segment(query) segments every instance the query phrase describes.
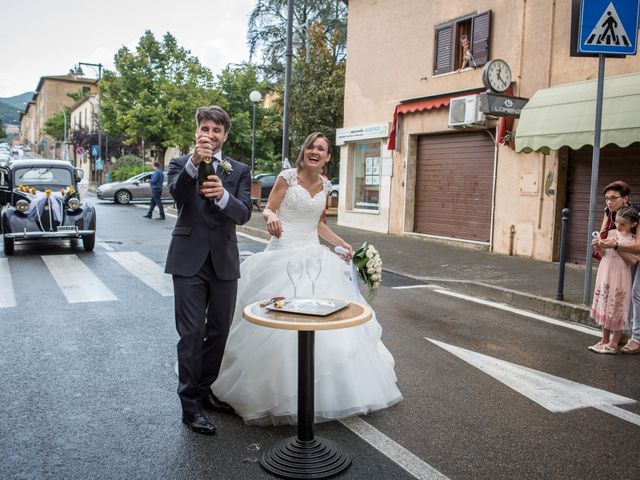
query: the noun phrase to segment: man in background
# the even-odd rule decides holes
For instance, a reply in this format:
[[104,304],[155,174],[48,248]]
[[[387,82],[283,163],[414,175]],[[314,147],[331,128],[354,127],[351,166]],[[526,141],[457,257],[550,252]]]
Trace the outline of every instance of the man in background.
[[164,180],[164,175],[160,167],[159,162],[155,161],[153,165],[155,169],[150,179],[151,196],[150,207],[146,215],[143,216],[146,218],[152,218],[152,213],[156,205],[158,206],[159,214],[160,216],[156,219],[165,220],[165,215],[162,200],[162,192]]

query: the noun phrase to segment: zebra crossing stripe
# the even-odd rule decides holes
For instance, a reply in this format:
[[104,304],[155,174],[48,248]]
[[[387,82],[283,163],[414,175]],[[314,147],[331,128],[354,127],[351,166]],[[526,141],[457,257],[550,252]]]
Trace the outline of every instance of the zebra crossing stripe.
[[12,279],[10,274],[8,258],[0,258],[0,308],[8,308],[17,306],[14,292]]
[[97,302],[117,300],[117,298],[97,276],[73,253],[68,255],[45,255],[41,256],[46,265],[68,301],[70,303]]
[[134,251],[122,251],[120,252],[107,252],[107,254],[124,268],[162,296],[173,296],[173,285],[171,276],[164,273],[163,268],[155,262],[138,252]]

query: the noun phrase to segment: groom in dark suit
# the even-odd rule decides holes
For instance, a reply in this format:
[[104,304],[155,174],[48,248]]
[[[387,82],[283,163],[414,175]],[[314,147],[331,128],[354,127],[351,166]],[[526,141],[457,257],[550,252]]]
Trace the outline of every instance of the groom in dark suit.
[[[173,276],[176,327],[180,337],[177,347],[179,378],[178,394],[182,405],[182,421],[194,431],[205,434],[215,434],[216,426],[203,414],[203,409],[230,411],[230,407],[213,396],[210,387],[217,377],[234,312],[239,274],[239,256],[235,226],[247,223],[251,215],[251,175],[248,167],[223,155],[221,149],[228,136],[230,121],[228,114],[218,106],[198,108],[196,116],[196,144],[193,154],[171,160],[168,170],[168,187],[178,207],[178,217],[169,247],[165,272]],[[203,159],[212,159],[217,175],[210,175],[200,188],[198,182],[198,166]]]

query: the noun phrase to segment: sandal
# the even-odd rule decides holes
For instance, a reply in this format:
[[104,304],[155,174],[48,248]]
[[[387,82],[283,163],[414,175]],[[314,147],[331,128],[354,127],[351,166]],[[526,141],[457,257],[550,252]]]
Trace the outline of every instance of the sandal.
[[603,344],[602,340],[599,341],[599,342],[593,345],[586,347],[590,350],[597,353],[601,353],[601,351]]
[[620,349],[621,353],[634,355],[632,354],[640,354],[640,344],[637,340],[633,339],[630,339],[625,346]]

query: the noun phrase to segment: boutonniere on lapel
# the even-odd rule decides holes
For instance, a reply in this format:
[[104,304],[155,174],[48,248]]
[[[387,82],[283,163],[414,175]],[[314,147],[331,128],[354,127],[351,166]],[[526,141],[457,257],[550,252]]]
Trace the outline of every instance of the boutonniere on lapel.
[[233,170],[232,164],[227,160],[221,160],[220,163],[220,167],[223,174],[229,175]]

